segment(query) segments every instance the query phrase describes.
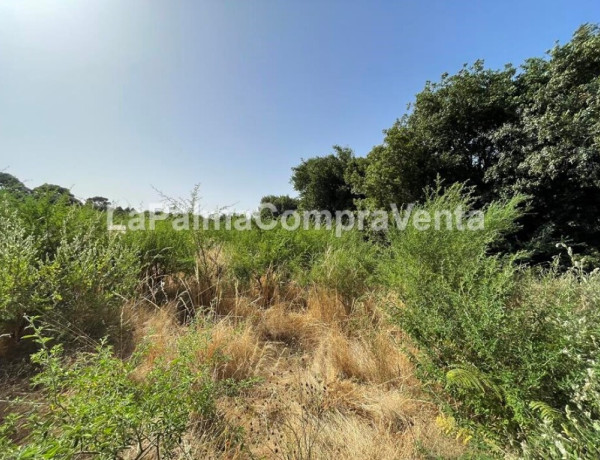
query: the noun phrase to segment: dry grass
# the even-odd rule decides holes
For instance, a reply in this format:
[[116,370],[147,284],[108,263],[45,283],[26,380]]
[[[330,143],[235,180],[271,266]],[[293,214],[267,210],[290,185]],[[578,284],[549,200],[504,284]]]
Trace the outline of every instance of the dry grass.
[[[245,296],[235,292],[223,297],[211,319],[197,321],[195,328],[178,324],[175,305],[138,317],[142,320],[133,328],[137,340],[144,338],[150,345],[146,359],[139,369],[138,378],[142,378],[157,357],[175,358],[177,339],[185,334],[201,334],[206,342],[196,355],[199,363],[212,362],[214,379],[257,379],[257,383],[237,396],[221,396],[218,401],[218,409],[225,426],[242,428],[236,442],[216,440],[190,432],[185,440],[190,458],[239,458],[306,459],[350,458],[383,459],[421,458],[424,452],[445,458],[458,458],[466,449],[459,442],[446,436],[436,424],[437,408],[424,397],[408,358],[400,351],[404,336],[389,324],[375,305],[377,299],[369,298],[348,310],[334,293],[315,288],[301,291],[295,286],[292,292],[273,292],[267,308],[260,297]],[[225,355],[225,360],[212,358]]]
[[[218,419],[215,426],[188,431],[183,440],[182,458],[275,459],[314,459],[353,458],[376,459],[457,458],[466,448],[458,441],[446,435],[436,422],[438,410],[424,395],[410,362],[402,350],[407,344],[402,332],[392,326],[378,306],[387,299],[368,294],[350,306],[334,292],[318,287],[302,288],[292,283],[283,285],[266,278],[243,293],[238,292],[235,285],[221,286],[218,301],[209,306],[186,302],[194,311],[195,321],[191,323],[181,316],[182,298],[200,299],[201,295],[195,291],[190,296],[185,292],[186,286],[196,289],[197,285],[180,277],[176,284],[172,279],[166,283],[167,302],[159,307],[149,299],[125,304],[120,313],[120,333],[115,348],[124,359],[143,343],[146,350],[133,378],[142,380],[159,360],[177,359],[182,339],[194,344],[194,360],[202,370],[208,365],[214,379],[243,381],[252,378],[253,384],[235,395],[220,395],[217,401]],[[0,419],[7,408],[0,405]]]

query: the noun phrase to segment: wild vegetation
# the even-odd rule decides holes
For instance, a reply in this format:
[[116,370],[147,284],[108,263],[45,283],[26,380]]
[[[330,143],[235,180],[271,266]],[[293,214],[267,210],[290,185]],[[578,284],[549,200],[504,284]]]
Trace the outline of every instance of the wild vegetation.
[[584,25],[576,31],[571,41],[554,47],[547,58],[530,58],[518,68],[510,64],[501,70],[487,69],[482,61],[466,66],[455,75],[444,74],[440,82],[428,82],[407,113],[386,130],[383,143],[373,148],[366,157],[355,157],[350,149],[335,147],[335,154],[307,159],[294,169],[292,181],[299,193],[301,204],[311,209],[389,208],[390,203],[401,205],[423,200],[426,187],[433,185],[438,177],[447,183],[466,183],[474,188],[479,206],[520,194],[528,196],[528,212],[520,218],[521,230],[506,242],[508,250],[527,249],[533,262],[549,261],[555,253],[555,243],[561,241],[575,248],[576,252],[596,256],[599,240],[598,212],[600,169],[599,149],[600,115],[599,87],[600,51],[600,35],[597,25]]
[[[411,111],[386,132],[384,143],[362,159],[340,146],[333,155],[303,160],[291,177],[300,198],[273,196],[262,199],[275,207],[261,218],[281,220],[290,209],[355,210],[416,203],[404,230],[339,232],[312,224],[290,232],[280,226],[264,231],[255,221],[244,231],[228,230],[215,224],[178,230],[172,224],[179,216],[192,214],[197,198],[173,201],[180,209],[147,231],[109,231],[106,216],[109,200],[97,196],[81,202],[63,187],[47,185],[31,190],[9,173],[0,174],[0,457],[14,459],[61,458],[374,458],[599,458],[600,447],[600,274],[597,269],[598,227],[597,198],[600,191],[600,31],[589,24],[578,30],[570,43],[553,48],[548,59],[530,59],[521,69],[487,70],[481,62],[426,86]],[[412,224],[418,213],[458,209],[483,212],[484,227],[474,232],[448,226],[421,228]],[[117,209],[116,220],[126,219],[133,210]]]

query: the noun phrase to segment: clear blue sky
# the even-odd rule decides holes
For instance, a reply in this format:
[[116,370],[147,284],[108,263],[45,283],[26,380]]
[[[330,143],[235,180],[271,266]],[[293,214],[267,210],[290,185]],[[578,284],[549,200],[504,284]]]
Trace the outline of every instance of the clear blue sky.
[[152,185],[173,196],[186,196],[195,183],[200,183],[206,209],[235,203],[237,209],[253,209],[264,194],[292,193],[289,171],[300,159],[329,153],[333,144],[349,146],[362,156],[383,139],[382,130],[392,125],[427,80],[437,80],[443,72],[456,72],[463,64],[483,57],[491,68],[521,62],[527,57],[543,55],[557,40],[564,43],[582,22],[600,22],[599,1],[489,1],[217,0],[209,1],[103,0],[57,1],[3,0],[0,4],[0,168],[18,176],[31,188],[47,181],[69,187],[78,198],[100,195],[136,206],[158,201]]

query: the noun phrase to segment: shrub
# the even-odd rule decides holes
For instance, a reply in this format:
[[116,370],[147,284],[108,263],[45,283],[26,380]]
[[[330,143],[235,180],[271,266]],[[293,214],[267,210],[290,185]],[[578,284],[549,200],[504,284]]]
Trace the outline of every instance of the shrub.
[[135,251],[124,243],[120,235],[110,235],[103,226],[102,216],[98,216],[74,233],[69,228],[69,219],[65,223],[54,258],[47,260],[40,272],[42,278],[40,287],[52,310],[52,314],[47,320],[59,325],[64,330],[74,328],[77,334],[84,333],[99,337],[106,333],[107,326],[118,319],[117,309],[123,302],[123,297],[132,295],[138,279],[139,263]]
[[[485,209],[485,229],[471,232],[444,229],[418,231],[409,223],[405,232],[392,234],[390,253],[383,271],[387,282],[398,292],[403,304],[393,307],[395,318],[412,337],[422,352],[421,369],[426,380],[441,383],[459,403],[452,405],[453,415],[482,439],[498,447],[509,442],[516,449],[529,439],[538,445],[544,431],[538,415],[541,409],[545,414],[556,414],[568,422],[562,430],[553,425],[566,439],[562,445],[572,444],[574,451],[583,452],[581,445],[590,446],[589,435],[595,435],[598,414],[593,407],[576,409],[572,402],[578,398],[576,389],[587,388],[584,382],[597,351],[600,328],[600,280],[596,273],[586,275],[581,264],[565,273],[560,274],[558,260],[552,268],[544,270],[518,267],[515,258],[491,253],[490,249],[504,233],[514,228],[513,223],[519,215],[518,205],[521,200],[517,198],[505,203],[493,203]],[[443,195],[432,195],[422,207],[429,211],[470,206],[470,199],[462,187],[453,186]]]
[[[172,458],[182,453],[182,436],[188,429],[207,430],[214,420],[216,387],[209,372],[209,363],[198,363],[195,358],[197,350],[189,348],[189,341],[180,348],[178,356],[172,360],[156,360],[151,370],[141,378],[135,376],[136,364],[143,355],[142,351],[126,362],[114,357],[111,348],[101,342],[94,353],[80,353],[69,365],[64,359],[61,345],[49,346],[50,339],[44,336],[42,328],[34,326],[33,337],[41,348],[31,359],[42,369],[31,382],[41,390],[41,399],[35,402],[35,410],[23,417],[12,415],[0,430],[0,444],[7,458],[73,458],[79,456],[110,459],[121,458],[126,454],[136,459],[152,454],[156,458]],[[18,421],[21,430],[28,433],[22,446],[10,441],[11,432]],[[197,347],[204,342],[193,342]]]
[[172,220],[156,221],[154,229],[150,229],[147,224],[146,230],[127,231],[124,239],[138,254],[144,275],[158,277],[170,273],[184,272],[192,273],[194,264],[194,251],[192,231],[178,231],[173,228]]
[[[78,334],[89,333],[99,336],[105,333],[107,324],[117,318],[115,310],[122,302],[122,296],[130,296],[136,287],[139,264],[135,249],[125,244],[120,235],[108,235],[103,215],[94,210],[82,212],[80,207],[72,207],[63,214],[60,202],[55,204],[47,219],[36,220],[40,227],[50,229],[46,231],[32,230],[26,216],[30,218],[35,214],[25,212],[23,207],[13,201],[5,200],[0,205],[0,321],[4,330],[9,329],[14,338],[18,341],[24,315],[42,315],[65,331],[75,326]],[[51,219],[59,215],[63,220],[59,229],[54,228],[57,223]]]
[[440,229],[419,230],[412,224],[416,212],[423,209],[432,214],[440,210],[453,210],[461,205],[466,210],[470,209],[471,200],[462,187],[454,186],[442,195],[432,195],[424,205],[415,209],[405,230],[390,231],[390,247],[387,260],[382,267],[382,276],[387,283],[398,291],[404,304],[393,310],[397,318],[425,349],[434,351],[435,363],[444,366],[456,363],[457,359],[468,362],[484,360],[495,364],[498,342],[491,340],[506,327],[507,303],[514,289],[516,268],[510,258],[489,254],[489,247],[505,232],[512,228],[514,219],[518,216],[518,199],[503,205],[494,203],[486,209],[484,229],[475,231],[449,229],[443,224]]
[[565,408],[564,412],[560,412],[544,404],[535,404],[531,406],[538,412],[540,422],[535,431],[523,445],[524,453],[527,458],[543,458],[596,459],[600,454],[600,425],[598,421],[600,417],[600,380],[599,376],[600,368],[597,360],[590,362],[585,372],[585,379],[572,387],[573,392],[571,401]]
[[[53,258],[65,232],[71,237],[80,232],[82,228],[88,226],[90,222],[98,218],[99,213],[90,208],[70,204],[66,196],[57,199],[45,194],[37,195],[32,194],[24,197],[9,195],[5,197],[11,208],[17,213],[27,232],[36,240],[39,257],[44,260],[49,258]],[[106,225],[101,229],[106,231]]]
[[15,211],[10,206],[8,202],[2,201],[0,207],[0,336],[5,331],[16,337],[24,314],[33,312],[37,304],[36,299],[36,284],[39,278],[39,260],[37,254],[36,240],[32,236],[28,235],[25,227]]

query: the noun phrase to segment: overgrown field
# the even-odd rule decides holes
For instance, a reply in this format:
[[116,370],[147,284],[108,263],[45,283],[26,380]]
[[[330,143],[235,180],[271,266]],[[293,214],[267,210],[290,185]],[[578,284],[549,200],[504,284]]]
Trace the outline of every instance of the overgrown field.
[[[521,265],[522,254],[499,253],[504,238],[516,230],[522,199],[493,203],[485,207],[485,229],[473,232],[442,228],[423,231],[408,225],[405,230],[376,234],[353,230],[336,237],[334,230],[319,229],[230,231],[219,229],[175,231],[168,219],[151,231],[108,232],[105,212],[50,197],[4,193],[0,201],[0,379],[0,452],[3,458],[488,458],[506,457],[555,458],[596,458],[600,455],[598,333],[600,329],[600,277],[566,248],[558,248],[564,257],[540,268]],[[470,208],[474,202],[462,186],[430,192],[422,210]]]

